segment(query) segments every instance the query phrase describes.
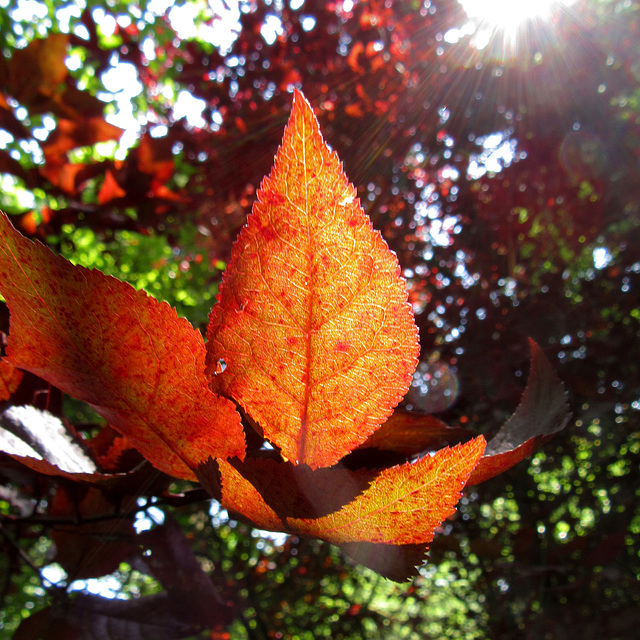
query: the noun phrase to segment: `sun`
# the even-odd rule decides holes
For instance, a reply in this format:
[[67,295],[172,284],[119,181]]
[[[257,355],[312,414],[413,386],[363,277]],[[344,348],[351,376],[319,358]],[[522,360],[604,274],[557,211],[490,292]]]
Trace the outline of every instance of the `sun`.
[[519,32],[528,22],[541,21],[546,21],[556,12],[574,4],[577,0],[459,0],[460,4],[475,27],[474,46],[479,49],[483,49],[495,35],[501,35],[505,46],[515,49]]

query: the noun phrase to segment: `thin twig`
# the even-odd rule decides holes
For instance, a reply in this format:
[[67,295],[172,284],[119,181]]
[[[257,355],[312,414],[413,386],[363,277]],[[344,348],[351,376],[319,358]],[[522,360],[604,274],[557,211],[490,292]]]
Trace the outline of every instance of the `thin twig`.
[[77,525],[107,521],[117,519],[133,519],[138,512],[145,511],[151,507],[171,506],[178,507],[211,500],[211,496],[203,489],[197,489],[181,495],[162,497],[153,502],[124,511],[115,511],[107,513],[84,516],[52,516],[44,514],[33,514],[26,516],[20,516],[4,515],[0,516],[0,523],[5,522],[28,524],[38,524],[46,526],[63,525]]
[[35,572],[40,576],[41,581],[45,579],[41,575],[40,570],[33,562],[26,552],[22,549],[9,533],[3,525],[2,521],[0,521],[0,532],[4,537],[5,539],[14,549],[25,563]]

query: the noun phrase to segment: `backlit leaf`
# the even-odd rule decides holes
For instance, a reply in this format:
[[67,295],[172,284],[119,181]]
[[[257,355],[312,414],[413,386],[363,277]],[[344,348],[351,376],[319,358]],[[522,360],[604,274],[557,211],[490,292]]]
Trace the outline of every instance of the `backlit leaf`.
[[207,366],[214,390],[238,401],[288,460],[316,468],[333,464],[367,438],[386,418],[408,389],[418,353],[417,333],[397,259],[365,215],[337,157],[324,142],[312,109],[301,94],[296,92],[290,119],[271,174],[262,182],[253,211],[237,241],[210,320]]
[[[236,516],[249,521],[258,528],[320,538],[339,546],[357,561],[392,579],[400,581],[415,573],[415,565],[420,564],[437,527],[454,512],[462,489],[485,448],[485,439],[481,436],[464,444],[441,450],[414,463],[408,463],[383,470],[375,478],[367,477],[368,487],[339,510],[320,518],[304,518],[282,517],[276,512],[284,507],[278,495],[281,491],[278,479],[273,479],[273,467],[270,476],[263,460],[264,472],[261,478],[253,472],[251,481],[230,462],[219,461],[222,505]],[[199,477],[206,487],[206,478],[213,474],[210,462],[199,469]],[[295,495],[307,490],[292,477],[291,492]],[[320,470],[335,472],[340,479],[341,469]],[[212,494],[218,491],[217,479],[213,488]],[[275,483],[275,488],[266,490],[266,485]],[[311,497],[313,492],[309,491],[305,497]]]
[[[303,517],[314,518],[335,512],[358,496],[361,492],[367,488],[378,472],[364,469],[352,471],[340,465],[315,470],[306,465],[296,465],[273,458],[256,458],[248,457],[243,461],[233,459],[229,461],[234,470],[253,486],[267,505],[282,521],[280,527],[287,517]],[[231,484],[242,482],[229,470],[223,469],[224,479],[223,493],[225,505],[233,509],[233,501],[230,496]],[[198,476],[205,485],[211,473],[210,465],[215,463],[210,462],[198,468]]]
[[[283,523],[277,514],[266,502],[254,485],[248,480],[227,461],[219,460],[222,489],[222,505],[233,513],[236,513],[248,519],[259,528],[274,531],[280,531],[284,528]],[[200,476],[204,486],[211,493],[210,489]]]
[[0,288],[12,315],[7,356],[12,364],[35,374],[73,396],[88,403],[126,437],[155,466],[172,475],[194,478],[193,469],[210,456],[244,455],[244,442],[239,417],[231,402],[210,393],[204,373],[205,348],[200,334],[171,308],[126,284],[96,271],[73,265],[38,243],[34,244],[15,231],[5,216],[0,214]]

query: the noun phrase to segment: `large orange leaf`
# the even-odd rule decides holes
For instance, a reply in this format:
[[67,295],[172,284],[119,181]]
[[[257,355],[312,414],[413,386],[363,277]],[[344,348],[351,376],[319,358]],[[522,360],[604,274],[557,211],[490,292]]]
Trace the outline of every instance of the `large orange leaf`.
[[332,465],[366,439],[383,422],[408,389],[418,353],[417,332],[396,257],[366,217],[335,153],[327,149],[311,107],[299,91],[294,97],[291,115],[271,174],[262,182],[253,211],[238,239],[210,319],[207,364],[213,390],[237,400],[288,460],[315,468]]
[[155,466],[172,475],[194,478],[193,469],[210,456],[244,455],[244,441],[239,416],[231,402],[209,391],[204,371],[205,348],[200,334],[184,319],[179,318],[173,309],[126,284],[99,272],[73,265],[41,245],[27,240],[14,229],[4,215],[0,213],[0,291],[7,301],[11,314],[11,323],[7,357],[12,364],[32,372],[73,396],[89,403],[129,440]]

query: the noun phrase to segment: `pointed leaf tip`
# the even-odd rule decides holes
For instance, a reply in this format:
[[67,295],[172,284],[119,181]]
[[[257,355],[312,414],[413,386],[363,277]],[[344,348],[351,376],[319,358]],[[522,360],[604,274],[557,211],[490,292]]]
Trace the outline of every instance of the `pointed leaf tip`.
[[[397,259],[366,216],[336,154],[330,151],[323,139],[313,111],[301,92],[296,91],[288,124],[271,173],[263,180],[252,212],[237,241],[210,320],[207,364],[213,390],[237,400],[288,460],[316,468],[333,464],[366,439],[388,416],[407,391],[418,356],[417,332]],[[228,367],[216,376],[216,364],[221,357]]]

